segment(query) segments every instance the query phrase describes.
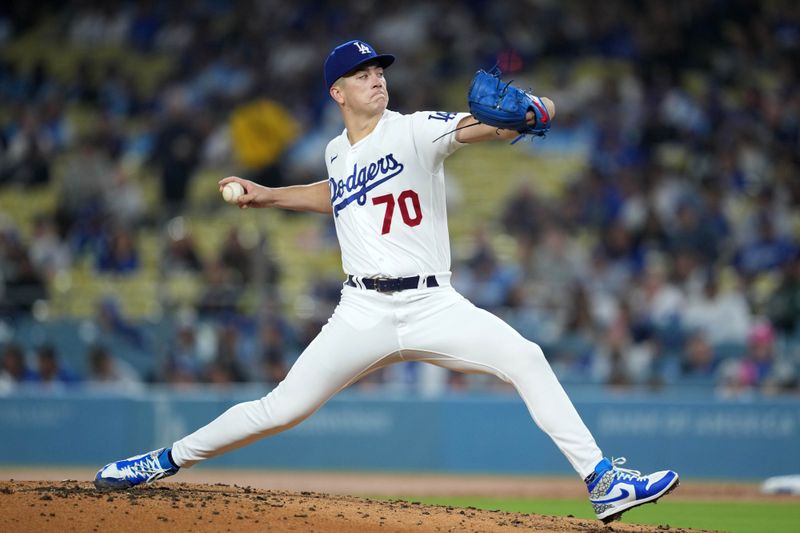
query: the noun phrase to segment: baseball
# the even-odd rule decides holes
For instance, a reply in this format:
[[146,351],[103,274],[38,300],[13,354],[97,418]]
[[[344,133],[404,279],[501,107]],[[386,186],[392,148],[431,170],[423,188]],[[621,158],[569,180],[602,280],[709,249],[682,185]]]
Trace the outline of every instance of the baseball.
[[541,97],[541,98],[545,105],[547,109],[549,115],[551,119],[555,117],[555,106],[553,101],[549,98],[545,97]]
[[245,192],[243,187],[240,183],[236,182],[230,182],[225,184],[223,188],[222,193],[224,200],[229,203],[236,203],[237,199]]

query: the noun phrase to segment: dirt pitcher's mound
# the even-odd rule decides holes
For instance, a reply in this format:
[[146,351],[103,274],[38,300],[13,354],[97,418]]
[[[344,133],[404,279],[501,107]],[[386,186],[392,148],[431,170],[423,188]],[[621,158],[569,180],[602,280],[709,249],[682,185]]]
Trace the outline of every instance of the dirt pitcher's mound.
[[600,521],[427,505],[403,501],[380,501],[307,492],[270,491],[222,484],[210,485],[178,483],[166,483],[119,492],[97,491],[91,483],[72,481],[0,481],[0,531],[15,532],[137,532],[256,532],[356,532],[360,533],[419,532],[600,531],[653,532],[668,529],[616,523],[607,528]]

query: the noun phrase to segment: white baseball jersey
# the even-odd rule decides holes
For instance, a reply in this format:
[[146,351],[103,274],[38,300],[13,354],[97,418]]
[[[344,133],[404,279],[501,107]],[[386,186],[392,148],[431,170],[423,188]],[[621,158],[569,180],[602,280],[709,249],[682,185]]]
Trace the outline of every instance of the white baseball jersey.
[[445,195],[443,161],[464,144],[457,142],[454,133],[437,138],[453,130],[466,113],[422,112],[406,115],[386,110],[374,130],[365,138],[353,145],[348,140],[346,130],[327,145],[325,156],[328,172],[333,214],[345,273],[365,277],[400,277],[448,272],[451,264]]

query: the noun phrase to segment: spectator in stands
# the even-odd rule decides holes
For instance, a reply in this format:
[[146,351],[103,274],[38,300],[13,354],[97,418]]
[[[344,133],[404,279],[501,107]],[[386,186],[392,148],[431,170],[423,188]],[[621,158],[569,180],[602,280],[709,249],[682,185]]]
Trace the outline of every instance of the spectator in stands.
[[459,271],[455,283],[464,294],[479,307],[492,311],[498,309],[507,301],[509,293],[520,278],[521,270],[515,265],[504,264],[499,261],[485,232],[479,231],[477,238],[477,244],[474,252],[466,264],[467,268]]
[[241,237],[241,228],[233,226],[229,229],[222,242],[222,246],[219,255],[220,264],[232,275],[232,282],[239,284],[246,284],[252,281],[253,271],[255,258],[253,252],[255,243],[250,242],[247,248],[243,243]]
[[694,384],[713,387],[717,380],[721,360],[716,355],[712,345],[709,341],[707,334],[704,330],[696,330],[687,337],[685,351],[681,362],[680,373],[680,379],[682,383]]
[[29,383],[36,383],[38,374],[27,366],[25,353],[22,347],[15,343],[7,343],[4,347],[2,353],[2,365],[0,368],[0,381],[5,383],[4,387],[13,386],[16,384]]
[[219,261],[223,266],[233,283],[239,285],[252,284],[272,286],[278,282],[280,274],[280,269],[269,253],[269,243],[262,233],[254,228],[231,227],[224,238],[219,253]]
[[259,329],[262,358],[261,356],[262,371],[265,381],[274,385],[282,381],[288,371],[286,357],[286,341],[284,332],[277,321],[272,320],[263,324]]
[[563,326],[561,318],[557,311],[548,307],[546,303],[530,296],[531,292],[524,283],[519,282],[510,289],[505,305],[499,313],[503,319],[524,337],[539,344],[547,353],[551,353],[550,347],[559,337]]
[[732,287],[729,291],[720,292],[717,274],[713,271],[709,271],[701,292],[689,296],[686,306],[683,323],[684,327],[690,330],[699,330],[712,345],[718,345],[726,343],[736,343],[744,345],[751,327],[752,318],[748,302],[738,287]]
[[141,380],[138,374],[132,366],[112,354],[108,348],[102,345],[91,346],[88,352],[89,364],[89,372],[87,378],[87,383],[94,388],[104,388],[112,391],[129,392],[139,391],[142,387]]
[[182,13],[180,9],[171,9],[165,14],[166,18],[163,25],[160,26],[155,39],[155,47],[162,52],[171,53],[181,53],[190,45],[195,38],[195,33],[197,29],[197,25]]
[[778,285],[770,295],[767,302],[767,312],[770,320],[775,326],[778,331],[785,335],[790,336],[800,334],[800,251],[784,267]]
[[711,268],[711,264],[706,262],[702,255],[686,250],[678,252],[671,256],[672,267],[671,270],[671,281],[675,287],[681,291],[683,295],[687,297],[693,294],[701,293],[707,277],[706,272]]
[[673,223],[668,229],[668,250],[672,253],[687,252],[694,255],[705,256],[708,252],[710,257],[713,257],[713,246],[708,243],[715,243],[715,236],[711,234],[711,228],[704,225],[700,206],[693,200],[686,198],[678,204]]
[[79,139],[77,148],[66,155],[63,161],[64,167],[58,195],[58,207],[66,228],[71,228],[76,224],[80,224],[80,219],[90,205],[97,205],[98,210],[105,213],[103,198],[112,192],[105,192],[114,185],[111,180],[116,171],[115,163],[105,144],[105,139],[94,133],[86,133]]
[[642,270],[643,256],[643,250],[636,249],[634,236],[625,226],[622,220],[616,218],[598,226],[601,250],[612,272],[619,272],[623,278],[630,279]]
[[650,332],[637,330],[634,324],[630,306],[623,298],[612,314],[610,319],[598,333],[595,361],[592,362],[594,381],[605,381],[610,387],[623,387],[639,385],[654,385],[663,381],[660,345]]
[[71,251],[67,243],[63,241],[57,232],[52,219],[49,215],[39,215],[34,220],[33,230],[29,252],[30,259],[36,271],[47,279],[51,279],[58,273],[66,272],[71,266],[72,256]]
[[598,338],[598,329],[592,314],[592,304],[589,294],[582,285],[575,283],[568,290],[565,300],[569,305],[561,337],[554,347],[552,364],[555,371],[565,378],[592,379],[594,375],[594,365],[596,361]]
[[90,47],[100,47],[110,45],[123,45],[128,34],[131,17],[128,10],[111,3],[107,5],[95,4],[86,4],[79,8],[73,16],[67,29],[69,41],[76,45]]
[[526,180],[518,186],[508,198],[502,212],[501,220],[507,233],[515,237],[535,241],[542,226],[544,217],[540,203],[530,183]]
[[724,196],[720,187],[719,180],[705,177],[701,183],[702,193],[702,206],[700,214],[701,219],[700,224],[707,236],[707,240],[701,254],[707,263],[714,263],[720,258],[720,254],[728,249],[732,231],[728,215],[725,209]]
[[95,323],[101,334],[105,335],[117,342],[125,343],[134,348],[144,351],[149,349],[146,337],[142,329],[124,315],[120,307],[120,300],[115,296],[111,295],[107,295],[98,300],[97,305],[95,319]]
[[49,184],[52,159],[70,140],[71,132],[63,115],[63,108],[58,100],[51,100],[36,106],[24,107],[20,110],[14,109],[16,122],[8,123],[4,129],[7,145],[2,164],[0,164],[0,185],[13,183],[24,186],[36,186]]
[[754,239],[744,243],[736,252],[734,259],[734,264],[741,273],[749,279],[759,274],[769,271],[779,269],[789,261],[797,250],[797,244],[786,237],[777,235],[772,218],[764,213],[757,222],[757,235]]
[[37,367],[36,371],[38,383],[43,386],[54,388],[65,386],[74,385],[80,381],[79,376],[61,364],[56,349],[53,345],[48,344],[40,346],[37,350]]
[[563,227],[554,223],[543,223],[538,232],[540,238],[531,244],[527,257],[521,257],[522,267],[526,275],[526,279],[534,280],[539,286],[537,298],[560,302],[564,291],[573,285],[581,276],[587,268],[588,258],[583,248],[579,246]]
[[50,159],[44,152],[40,141],[31,131],[27,131],[10,140],[8,152],[9,156],[5,165],[0,166],[0,185],[34,186],[47,184],[50,180]]
[[110,223],[127,228],[139,227],[144,220],[147,211],[146,208],[144,194],[140,185],[118,165],[116,169],[108,179],[110,183],[103,192],[103,203],[109,215]]
[[164,253],[161,267],[161,271],[168,275],[179,275],[183,273],[201,273],[204,267],[196,248],[194,238],[188,233],[182,232],[173,236],[169,234],[166,238],[166,249]]
[[117,63],[109,63],[105,68],[98,91],[98,106],[111,117],[118,119],[125,119],[137,113],[142,104],[139,100],[132,75],[123,71]]
[[225,385],[231,383],[243,383],[248,381],[248,372],[242,356],[241,335],[235,323],[229,322],[221,325],[217,330],[217,336],[216,353],[213,360],[206,366],[203,378],[205,382],[217,385]]
[[586,267],[581,274],[580,283],[591,292],[594,298],[612,299],[617,300],[628,292],[631,281],[631,270],[625,265],[610,260],[602,246],[595,246],[590,252]]
[[[759,240],[765,231],[765,221],[770,225],[769,232],[777,238],[789,238],[793,231],[793,222],[791,210],[788,204],[787,191],[778,185],[777,176],[772,179],[760,181],[755,191],[748,195],[744,216],[737,219],[737,231],[740,241],[747,242]],[[758,157],[765,157],[762,153]]]
[[141,51],[146,52],[152,49],[157,35],[164,22],[160,15],[163,10],[157,9],[156,5],[151,2],[144,1],[135,3],[135,11],[129,22],[127,37],[130,43],[135,47]]
[[201,380],[204,372],[204,365],[198,351],[196,335],[196,331],[193,325],[185,322],[178,327],[167,355],[167,366],[165,370],[165,378],[169,383],[180,384],[196,383]]
[[212,261],[206,265],[204,289],[196,306],[199,314],[203,318],[217,319],[227,317],[236,314],[241,289],[231,282],[229,274],[219,261]]
[[161,190],[161,201],[166,205],[167,215],[179,214],[186,201],[189,183],[198,165],[203,139],[191,115],[189,96],[184,89],[173,88],[165,94],[165,120],[159,127],[155,137],[153,160],[160,168]]
[[759,390],[764,392],[773,393],[793,384],[796,380],[795,372],[790,363],[777,355],[775,343],[776,339],[773,327],[767,322],[758,322],[752,328],[749,335],[748,350],[744,358],[730,361],[722,370],[722,383],[723,391],[727,393],[738,393]]
[[670,331],[682,324],[682,318],[685,307],[685,298],[681,291],[670,282],[667,259],[662,257],[653,257],[650,261],[642,275],[640,281],[634,286],[631,296],[631,303],[637,327],[650,330],[657,333]]
[[231,380],[237,382],[249,381],[260,374],[261,361],[255,345],[258,341],[248,334],[250,329],[249,325],[237,320],[227,320],[220,324],[218,328],[216,357],[213,364],[221,368],[229,375]]
[[650,253],[668,249],[669,237],[652,203],[649,203],[644,207],[645,211],[641,225],[632,229],[635,248],[641,253],[646,255]]
[[116,228],[100,242],[97,254],[96,266],[98,271],[106,273],[119,274],[129,274],[138,271],[139,267],[139,257],[138,250],[135,243],[134,236],[127,228],[121,226]]
[[0,227],[0,283],[0,294],[2,298],[0,302],[0,314],[14,315],[31,313],[35,301],[47,299],[47,291],[43,280],[31,261],[27,247],[13,228],[9,227],[4,228]]

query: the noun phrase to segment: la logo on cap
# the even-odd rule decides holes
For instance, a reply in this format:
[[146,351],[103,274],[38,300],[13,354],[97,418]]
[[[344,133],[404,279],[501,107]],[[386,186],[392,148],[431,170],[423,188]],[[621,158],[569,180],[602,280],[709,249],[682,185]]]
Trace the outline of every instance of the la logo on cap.
[[357,41],[353,43],[358,49],[361,54],[371,54],[372,52],[369,46],[364,43]]

